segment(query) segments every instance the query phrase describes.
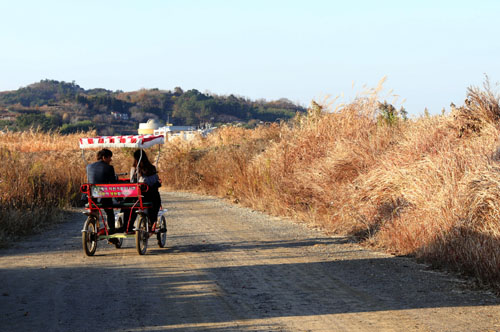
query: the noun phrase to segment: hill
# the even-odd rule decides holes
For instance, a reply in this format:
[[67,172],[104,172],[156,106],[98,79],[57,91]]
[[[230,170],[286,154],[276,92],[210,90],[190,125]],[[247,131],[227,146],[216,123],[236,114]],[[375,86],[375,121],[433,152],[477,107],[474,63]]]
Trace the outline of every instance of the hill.
[[68,82],[52,80],[43,80],[17,90],[0,92],[0,127],[6,127],[11,130],[21,131],[33,127],[37,127],[44,131],[55,130],[65,134],[95,128],[100,135],[127,134],[136,133],[139,123],[151,118],[178,125],[199,125],[207,123],[218,125],[225,123],[237,123],[250,128],[261,122],[273,122],[290,119],[298,112],[306,112],[304,108],[284,98],[276,101],[254,100],[233,95],[225,96],[202,93],[195,89],[184,91],[178,86],[174,90],[144,89],[130,92],[114,91],[98,88],[85,90],[74,82]]

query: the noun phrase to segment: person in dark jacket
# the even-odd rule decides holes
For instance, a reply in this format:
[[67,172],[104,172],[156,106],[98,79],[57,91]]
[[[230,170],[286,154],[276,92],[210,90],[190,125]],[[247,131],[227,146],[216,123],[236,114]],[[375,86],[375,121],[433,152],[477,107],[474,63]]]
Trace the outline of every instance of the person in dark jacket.
[[[115,183],[117,179],[115,173],[114,168],[111,164],[112,158],[112,151],[107,149],[103,149],[97,152],[97,161],[91,164],[87,165],[86,169],[87,173],[87,177],[88,183],[93,184],[104,184]],[[97,201],[101,203],[105,210],[107,216],[108,226],[108,230],[110,234],[115,233],[115,224],[113,208],[112,207],[113,203],[112,198],[101,198]]]

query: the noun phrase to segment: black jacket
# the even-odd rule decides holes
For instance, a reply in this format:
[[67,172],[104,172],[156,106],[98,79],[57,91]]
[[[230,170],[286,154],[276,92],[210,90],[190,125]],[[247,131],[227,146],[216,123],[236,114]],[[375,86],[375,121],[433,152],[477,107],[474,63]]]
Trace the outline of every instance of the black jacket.
[[86,169],[87,171],[87,179],[88,183],[95,184],[105,184],[112,183],[116,182],[116,177],[115,172],[113,166],[109,165],[103,161],[97,161],[97,162],[87,165]]

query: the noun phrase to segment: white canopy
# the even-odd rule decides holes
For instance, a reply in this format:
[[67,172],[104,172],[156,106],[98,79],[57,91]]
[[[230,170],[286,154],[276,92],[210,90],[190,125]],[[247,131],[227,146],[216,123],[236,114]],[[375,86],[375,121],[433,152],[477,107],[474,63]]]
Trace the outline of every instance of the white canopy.
[[148,148],[157,144],[164,144],[164,135],[130,135],[128,136],[103,136],[88,138],[79,138],[79,145],[81,149],[106,148]]

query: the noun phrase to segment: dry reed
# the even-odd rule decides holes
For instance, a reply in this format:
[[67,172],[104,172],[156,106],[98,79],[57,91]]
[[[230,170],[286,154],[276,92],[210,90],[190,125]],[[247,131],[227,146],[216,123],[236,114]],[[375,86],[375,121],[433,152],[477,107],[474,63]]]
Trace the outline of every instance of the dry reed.
[[481,282],[500,287],[500,168],[497,164],[500,154],[495,152],[498,145],[500,112],[498,97],[486,82],[484,89],[469,88],[466,103],[448,115],[425,117],[404,121],[400,119],[391,125],[377,120],[377,88],[367,97],[360,97],[350,104],[328,109],[327,105],[313,104],[307,115],[297,117],[293,124],[259,128],[253,131],[245,131],[239,128],[226,128],[208,139],[188,144],[171,146],[162,161],[164,183],[173,188],[199,191],[227,197],[249,206],[275,214],[293,216],[322,226],[327,230],[356,237],[362,242],[397,254],[412,255],[437,265],[446,266],[474,276]]
[[[499,98],[486,83],[483,89],[469,88],[465,105],[453,108],[451,115],[423,117],[406,121],[384,122],[377,118],[377,88],[366,97],[359,97],[351,103],[333,108],[326,104],[313,103],[307,115],[297,116],[294,122],[261,126],[253,130],[230,127],[222,128],[205,138],[189,142],[168,143],[163,150],[160,167],[164,188],[190,190],[218,195],[270,213],[300,218],[321,226],[326,230],[355,237],[366,244],[398,254],[412,255],[439,266],[445,266],[473,276],[479,281],[500,288],[500,174],[499,125],[500,115]],[[7,133],[0,136],[0,157],[1,223],[0,243],[9,236],[28,232],[44,223],[51,222],[58,210],[78,201],[78,187],[84,180],[84,170],[77,144],[78,135],[62,136],[31,131],[26,133]],[[115,151],[114,164],[117,172],[126,172],[131,163],[130,151]]]
[[[0,135],[0,190],[0,246],[6,246],[9,241],[19,236],[35,232],[45,225],[58,222],[62,210],[72,205],[78,205],[81,197],[79,190],[80,185],[85,181],[85,165],[81,157],[81,152],[78,147],[78,139],[83,136],[94,136],[96,132],[74,134],[65,136],[54,133],[45,133],[38,131],[28,131],[26,132],[7,132]],[[124,172],[132,164],[129,155],[130,151],[117,153],[114,159],[117,165],[123,165],[122,169],[117,167],[117,172]],[[87,154],[89,162],[95,159],[95,151]]]

